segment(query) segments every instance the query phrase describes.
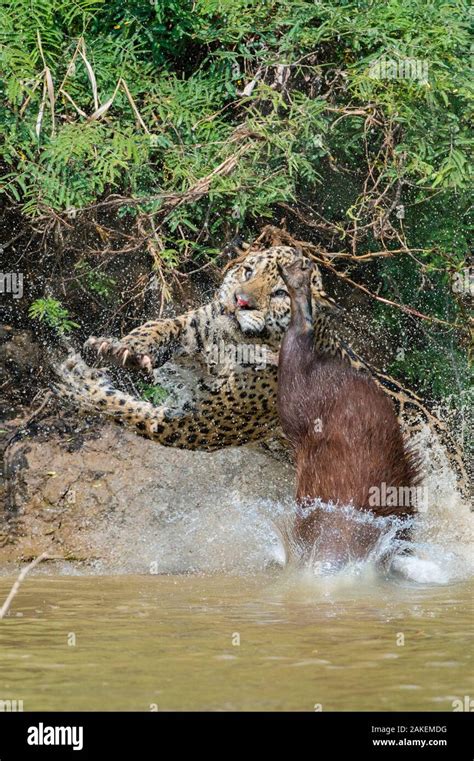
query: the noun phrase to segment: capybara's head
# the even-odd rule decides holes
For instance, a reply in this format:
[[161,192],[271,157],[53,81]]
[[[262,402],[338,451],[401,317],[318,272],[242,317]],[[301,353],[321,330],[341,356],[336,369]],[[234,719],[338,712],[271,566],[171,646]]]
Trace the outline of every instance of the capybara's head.
[[284,265],[278,262],[278,271],[290,294],[295,293],[299,290],[304,289],[311,286],[313,264],[306,258],[302,256],[296,258],[288,265]]
[[[275,339],[279,340],[289,325],[291,313],[289,292],[278,269],[278,265],[285,267],[301,259],[309,266],[311,262],[296,249],[288,246],[276,246],[260,251],[252,251],[228,267],[218,295],[219,300],[225,311],[234,321],[240,331],[246,335],[264,335],[267,340]],[[324,291],[319,268],[314,263],[311,268],[311,285],[313,300],[313,309],[315,316],[322,310],[334,311],[335,304]]]

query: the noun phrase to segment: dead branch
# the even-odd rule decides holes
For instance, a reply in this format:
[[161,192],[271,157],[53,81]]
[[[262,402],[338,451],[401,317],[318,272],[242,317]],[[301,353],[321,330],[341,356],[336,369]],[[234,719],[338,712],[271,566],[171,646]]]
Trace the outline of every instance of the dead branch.
[[[380,296],[336,269],[331,262],[335,255],[326,251],[317,245],[296,239],[287,231],[272,225],[267,225],[251,246],[253,250],[263,240],[269,240],[271,245],[280,245],[284,243],[305,252],[310,258],[330,271],[336,276],[355,288],[359,289],[371,298],[379,302],[395,308],[405,313],[429,322],[443,325],[452,329],[462,330],[463,326],[424,314],[413,308],[393,301]],[[343,253],[343,257],[358,261],[364,258],[350,255]],[[401,249],[398,253],[409,253],[409,250]],[[380,256],[386,252],[378,252]],[[388,253],[397,253],[393,251]]]
[[29,564],[20,572],[11,589],[3,605],[0,609],[0,620],[2,620],[6,615],[14,598],[18,592],[23,581],[28,573],[37,565],[50,556],[46,553],[42,553]]
[[364,286],[356,282],[343,273],[335,269],[327,260],[321,259],[313,255],[309,255],[313,259],[328,269],[339,278],[343,280],[352,286],[362,291],[367,295],[381,303],[394,307],[405,313],[429,322],[439,324],[458,330],[463,329],[463,326],[440,319],[432,316],[426,315],[413,308],[403,304],[399,304],[393,301],[380,296],[374,293]]

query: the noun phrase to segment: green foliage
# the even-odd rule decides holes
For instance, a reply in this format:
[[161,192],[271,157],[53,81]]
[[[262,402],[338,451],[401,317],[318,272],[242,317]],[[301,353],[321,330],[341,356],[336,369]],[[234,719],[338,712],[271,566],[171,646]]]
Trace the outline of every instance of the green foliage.
[[[5,160],[12,171],[5,177],[4,192],[34,216],[46,207],[58,210],[83,207],[115,188],[134,195],[149,195],[159,190],[185,190],[192,182],[213,170],[235,147],[227,143],[235,125],[246,121],[254,133],[254,149],[243,158],[238,173],[220,180],[213,189],[214,219],[225,211],[234,210],[236,219],[245,219],[249,209],[254,216],[271,215],[274,202],[294,198],[302,184],[316,192],[321,163],[328,154],[350,163],[364,150],[361,118],[340,119],[336,111],[328,111],[327,79],[342,78],[331,97],[333,109],[370,103],[403,128],[395,152],[404,157],[403,176],[424,188],[467,188],[472,177],[469,149],[468,116],[473,89],[465,62],[469,55],[468,6],[462,1],[391,0],[387,3],[254,0],[187,0],[126,1],[80,0],[72,5],[61,0],[31,4],[25,0],[7,2],[0,12],[2,33],[1,66],[6,73],[1,93],[4,104],[0,128],[6,135]],[[150,135],[141,130],[125,92],[120,88],[105,115],[92,122],[81,116],[64,93],[89,117],[94,110],[91,78],[85,60],[77,54],[72,69],[67,70],[81,35],[102,105],[112,97],[119,79],[124,78]],[[390,79],[373,77],[373,66],[384,59],[400,61],[415,59],[428,65],[428,81],[400,77]],[[50,67],[55,89],[55,131],[53,135],[48,98],[38,140],[34,131],[43,96],[42,71],[45,63]],[[279,64],[291,65],[292,88],[290,96],[274,87],[274,67]],[[203,212],[200,205],[191,212],[176,214],[175,223],[199,226]],[[257,71],[261,78],[248,98],[238,94]],[[320,96],[308,91],[307,82],[320,78]],[[379,138],[375,127],[373,145]]]
[[97,268],[93,268],[87,261],[81,260],[75,265],[75,269],[78,273],[80,278],[85,280],[86,284],[90,291],[106,299],[110,298],[112,290],[116,282],[115,278],[108,275]]
[[437,196],[428,204],[408,206],[406,223],[412,227],[412,245],[425,250],[413,258],[408,255],[386,260],[380,268],[382,286],[379,294],[449,324],[431,324],[421,321],[416,322],[401,311],[378,307],[374,316],[390,333],[399,351],[399,357],[389,368],[396,375],[402,375],[426,397],[444,398],[453,393],[460,394],[469,388],[472,379],[465,351],[458,345],[456,331],[449,325],[467,326],[468,317],[463,301],[456,297],[455,274],[467,270],[473,226],[473,210],[467,199],[446,192]]
[[68,310],[63,307],[60,302],[53,298],[39,298],[32,303],[29,309],[29,317],[44,322],[50,327],[54,329],[61,335],[69,332],[74,328],[79,328],[80,326],[71,320],[69,316]]
[[[253,234],[265,220],[281,219],[283,202],[316,209],[313,225],[297,233],[321,235],[328,249],[365,253],[385,247],[423,249],[413,257],[402,258],[400,266],[384,259],[377,270],[385,295],[457,325],[465,319],[450,286],[452,273],[464,269],[472,230],[468,220],[472,141],[469,125],[473,102],[469,3],[460,0],[246,0],[60,0],[5,0],[0,9],[0,80],[1,196],[41,230],[59,217],[66,221],[96,214],[102,203],[120,196],[121,204],[103,207],[134,225],[146,220],[146,243],[154,230],[158,239],[153,266],[174,267],[193,256],[196,262],[212,260],[216,252],[234,233]],[[112,284],[81,266],[77,271],[92,291],[106,299]],[[185,193],[211,175],[209,186],[191,202],[168,204],[171,194]],[[456,335],[425,323],[424,331],[441,346],[456,345]],[[386,310],[376,316],[395,332],[406,318]],[[397,187],[405,212],[402,221],[396,221],[391,206]],[[443,379],[430,390],[438,394],[449,388],[453,377],[440,370]],[[412,355],[418,382],[423,383],[425,365]],[[418,287],[425,277],[433,281],[432,290]],[[232,170],[215,171],[232,161]],[[409,366],[398,367],[410,376]]]
[[139,382],[139,389],[141,396],[144,400],[148,401],[157,406],[161,405],[165,401],[168,396],[168,391],[159,385],[148,384],[144,382]]
[[[429,335],[428,344],[420,348],[408,348],[401,359],[393,361],[390,370],[396,376],[404,376],[412,386],[415,386],[424,397],[430,399],[445,399],[458,388],[454,401],[460,406],[461,400],[458,393],[468,389],[473,379],[465,362],[464,356],[454,347],[447,353],[446,341],[436,341]],[[440,352],[442,352],[445,360],[450,360],[439,363]]]

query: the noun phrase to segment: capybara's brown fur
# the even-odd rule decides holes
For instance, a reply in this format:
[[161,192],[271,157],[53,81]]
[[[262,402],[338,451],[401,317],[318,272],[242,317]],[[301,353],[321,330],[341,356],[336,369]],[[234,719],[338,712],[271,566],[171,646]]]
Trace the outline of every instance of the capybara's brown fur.
[[[283,430],[294,451],[297,480],[296,496],[299,507],[294,527],[295,537],[308,554],[316,547],[323,558],[344,561],[365,557],[379,534],[369,521],[357,528],[339,508],[327,511],[310,508],[315,499],[340,507],[350,505],[361,511],[370,511],[379,516],[395,515],[404,518],[414,512],[413,498],[405,499],[419,480],[417,456],[406,448],[392,402],[371,378],[337,358],[318,353],[314,346],[313,320],[309,282],[310,262],[302,257],[280,272],[290,292],[292,313],[291,322],[280,349],[278,377],[278,409]],[[395,486],[401,497],[396,505],[373,506],[373,486],[382,489]],[[320,545],[324,534],[328,543],[330,547]]]

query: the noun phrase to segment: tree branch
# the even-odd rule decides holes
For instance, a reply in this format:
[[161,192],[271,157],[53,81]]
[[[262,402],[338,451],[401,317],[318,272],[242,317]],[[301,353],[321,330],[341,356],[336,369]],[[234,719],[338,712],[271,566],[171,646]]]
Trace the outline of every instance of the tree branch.
[[27,574],[37,565],[45,559],[49,557],[47,553],[42,553],[23,569],[22,570],[15,581],[3,605],[0,609],[0,620],[2,620],[6,615],[14,598],[18,592],[21,585]]

